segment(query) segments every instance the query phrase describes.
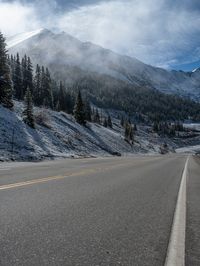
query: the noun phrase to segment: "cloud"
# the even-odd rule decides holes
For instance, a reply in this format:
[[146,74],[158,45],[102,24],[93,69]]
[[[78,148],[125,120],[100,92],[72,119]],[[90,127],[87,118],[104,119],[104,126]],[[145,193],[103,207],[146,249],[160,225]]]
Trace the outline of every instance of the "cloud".
[[[77,3],[74,9],[67,8],[66,1],[45,0],[41,1],[37,0],[31,3],[27,4],[17,1],[10,3],[0,1],[0,29],[7,34],[12,35],[24,31],[31,30],[42,27],[46,27],[51,29],[56,27],[84,41],[90,41],[120,53],[135,57],[149,64],[170,68],[174,65],[182,64],[199,59],[200,35],[200,5],[198,0],[192,0],[193,4],[188,0],[134,0],[84,1],[85,5],[77,5],[82,1],[69,1],[70,5],[75,2]],[[65,6],[60,3],[65,1]]]
[[1,2],[0,0],[0,30],[6,35],[11,36],[9,35],[14,35],[21,32],[29,30],[32,30],[39,27],[38,19],[37,19],[34,8],[30,5],[26,5],[26,6],[17,2],[7,3],[9,2]]
[[200,46],[200,40],[199,36],[200,30],[200,12],[195,9],[183,9],[179,6],[180,1],[176,1],[176,5],[166,5],[171,1],[157,0],[129,0],[125,1],[119,1],[105,2],[95,5],[82,7],[77,10],[72,11],[63,15],[59,20],[58,26],[73,35],[83,40],[88,40],[121,53],[136,57],[143,61],[157,66],[164,65],[169,68],[176,60],[183,60],[183,56],[187,62],[189,55],[196,45]]

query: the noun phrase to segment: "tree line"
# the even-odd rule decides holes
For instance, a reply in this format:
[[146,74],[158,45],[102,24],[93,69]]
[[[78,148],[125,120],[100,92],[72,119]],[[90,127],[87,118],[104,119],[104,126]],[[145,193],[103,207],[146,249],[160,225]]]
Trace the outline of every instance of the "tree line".
[[72,114],[74,103],[74,98],[66,89],[62,81],[56,82],[51,76],[50,72],[48,68],[37,64],[35,70],[33,70],[33,66],[30,57],[25,55],[21,60],[19,54],[15,55],[8,56],[8,63],[10,67],[11,71],[11,78],[13,85],[13,95],[14,99],[23,101],[28,87],[32,96],[33,103],[35,106],[51,108],[51,109],[59,111],[65,111]]
[[140,119],[145,117],[145,121],[151,123],[155,121],[182,121],[188,119],[196,121],[200,121],[200,103],[193,101],[189,99],[182,98],[176,95],[169,95],[158,91],[158,90],[149,88],[144,85],[143,87],[130,84],[124,81],[120,81],[106,75],[100,75],[93,73],[95,74],[89,75],[85,78],[81,78],[77,81],[79,82],[81,91],[82,91],[91,98],[92,102],[96,105],[103,108],[110,108],[122,111],[124,111],[128,114],[137,115]]
[[78,85],[70,89],[66,87],[62,81],[57,82],[56,80],[52,78],[51,74],[48,68],[37,64],[35,70],[33,69],[33,65],[30,58],[26,55],[20,58],[19,54],[9,56],[7,53],[5,39],[0,32],[0,104],[7,108],[12,109],[14,104],[13,99],[25,102],[25,108],[23,112],[24,120],[30,127],[34,128],[35,126],[33,111],[33,106],[44,107],[57,111],[63,111],[67,113],[73,114],[77,122],[83,125],[85,125],[87,121],[101,124],[107,127],[112,127],[112,123],[110,115],[107,117],[100,117],[98,109],[92,108],[88,99],[83,99]]

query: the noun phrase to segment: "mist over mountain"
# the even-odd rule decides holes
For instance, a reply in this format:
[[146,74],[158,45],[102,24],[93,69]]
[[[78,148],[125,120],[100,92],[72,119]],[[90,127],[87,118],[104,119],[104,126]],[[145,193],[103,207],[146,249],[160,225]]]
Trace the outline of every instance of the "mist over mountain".
[[[47,29],[40,28],[30,32],[25,32],[6,39],[1,35],[4,50],[5,66],[1,71],[8,71],[0,77],[3,89],[2,106],[10,109],[6,116],[10,117],[14,110],[14,117],[17,111],[16,106],[25,106],[20,110],[19,118],[22,127],[26,124],[33,132],[48,128],[61,139],[61,133],[57,131],[59,125],[53,123],[53,113],[60,122],[67,113],[71,115],[72,125],[64,123],[61,127],[66,136],[66,127],[74,127],[75,132],[80,135],[81,128],[91,131],[90,125],[95,124],[97,128],[102,127],[114,132],[122,142],[135,148],[135,141],[141,147],[143,138],[156,136],[159,140],[159,144],[168,138],[182,138],[198,140],[199,135],[184,128],[183,122],[200,122],[200,107],[198,86],[200,69],[196,68],[193,72],[171,71],[145,64],[137,59],[122,55],[89,42],[83,42],[65,32],[53,32]],[[113,151],[111,146],[105,148],[102,140],[100,146],[110,154],[120,155],[123,150],[116,148],[120,145],[117,143]],[[49,108],[50,113],[49,117],[43,116]],[[18,123],[11,119],[11,125]],[[75,123],[79,123],[79,129],[75,127]],[[97,140],[101,133],[98,129]],[[10,56],[6,52],[6,43]],[[4,109],[1,110],[2,116],[4,116]],[[65,140],[70,146],[71,141]],[[34,113],[38,107],[39,113]],[[6,121],[1,129],[4,130]],[[136,141],[135,135],[140,136]],[[86,138],[82,134],[79,138]],[[141,136],[138,130],[141,127]],[[170,144],[170,149],[175,147]],[[39,147],[44,144],[38,143]],[[72,147],[73,151],[78,149]],[[45,134],[45,139],[49,137]],[[60,145],[56,142],[56,147]]]
[[48,66],[54,75],[68,83],[72,83],[86,76],[90,73],[105,74],[115,79],[120,80],[138,87],[148,87],[165,93],[178,95],[184,97],[188,97],[199,102],[200,98],[200,72],[198,69],[194,72],[170,71],[145,64],[135,58],[121,55],[89,42],[82,42],[70,35],[64,32],[58,33],[54,33],[46,29],[40,29],[35,31],[22,34],[12,37],[7,40],[9,52],[11,54],[16,54],[18,51],[20,55],[28,54],[35,63],[39,63]]

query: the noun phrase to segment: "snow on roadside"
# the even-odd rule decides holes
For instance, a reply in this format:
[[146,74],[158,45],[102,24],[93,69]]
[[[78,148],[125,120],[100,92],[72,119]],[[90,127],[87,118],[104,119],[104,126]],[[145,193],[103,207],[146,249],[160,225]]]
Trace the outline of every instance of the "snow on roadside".
[[188,153],[193,154],[197,153],[200,154],[200,145],[194,145],[196,146],[192,146],[184,147],[176,149],[176,152],[179,153]]
[[189,145],[200,145],[199,138],[190,140],[178,141],[168,138],[164,138],[150,132],[150,127],[146,126],[138,126],[138,130],[136,133],[134,146],[124,140],[124,130],[120,125],[120,121],[114,116],[112,116],[113,122],[113,129],[106,128],[98,124],[89,123],[84,127],[75,122],[74,117],[63,112],[56,112],[48,109],[34,108],[34,114],[42,113],[46,115],[45,123],[37,124],[36,129],[32,129],[25,124],[22,119],[23,103],[19,102],[15,102],[15,107],[13,112],[0,106],[0,161],[8,161],[12,160],[21,161],[35,161],[47,159],[64,158],[97,157],[101,156],[141,154],[154,154],[159,153],[160,147],[163,143],[167,143],[171,150],[178,149],[176,152],[185,151],[177,148]]
[[34,113],[45,112],[47,119],[46,125],[37,125],[36,129],[32,129],[23,122],[22,117],[23,103],[15,102],[15,111],[10,111],[0,106],[0,161],[8,161],[12,159],[19,161],[27,161],[47,159],[58,158],[94,156],[109,156],[113,154],[120,153],[124,154],[131,153],[148,152],[148,149],[139,145],[140,144],[131,145],[124,140],[123,135],[123,130],[117,127],[113,129],[105,128],[97,124],[88,123],[87,127],[84,127],[75,122],[73,116],[67,114],[62,112],[57,112],[45,109],[45,111],[39,108],[35,108]]
[[198,123],[187,123],[183,125],[185,126],[184,127],[189,129],[193,129],[199,131],[200,131],[200,124]]

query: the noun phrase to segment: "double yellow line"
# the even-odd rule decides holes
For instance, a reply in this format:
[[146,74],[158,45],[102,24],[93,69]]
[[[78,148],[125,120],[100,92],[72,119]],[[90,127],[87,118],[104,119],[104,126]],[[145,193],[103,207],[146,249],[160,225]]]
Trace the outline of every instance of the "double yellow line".
[[70,173],[66,175],[61,176],[61,175],[56,176],[48,177],[37,179],[21,182],[9,184],[0,186],[0,191],[14,188],[27,186],[42,183],[44,183],[55,180],[59,180],[67,178],[67,177],[78,176],[84,175],[96,172],[98,171],[95,169],[90,169],[83,171],[83,170],[79,172],[74,173]]
[[[29,180],[27,181],[14,183],[3,185],[0,186],[0,191],[22,187],[28,186],[36,184],[45,183],[51,181],[64,179],[69,177],[85,175],[94,173],[103,172],[117,168],[122,167],[132,166],[133,164],[133,162],[128,162],[130,163],[120,163],[113,165],[114,164],[108,165],[106,166],[108,167],[103,167],[93,168],[82,170],[78,172],[75,172],[67,173],[63,175],[54,176],[42,178],[35,179],[33,180]],[[149,158],[148,161],[154,160],[154,158]],[[141,164],[143,163],[141,160]]]
[[41,178],[27,181],[15,183],[5,185],[1,185],[0,187],[0,191],[5,190],[21,187],[23,187],[36,184],[50,182],[48,181],[59,180],[64,179],[69,177],[78,176],[95,173],[102,172],[116,168],[122,166],[126,166],[129,164],[116,164],[118,165],[114,165],[104,168],[93,168],[82,170],[78,172],[70,173],[66,173],[65,175],[61,175],[49,177]]

